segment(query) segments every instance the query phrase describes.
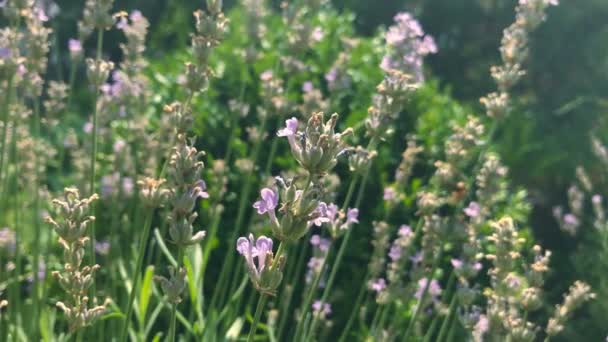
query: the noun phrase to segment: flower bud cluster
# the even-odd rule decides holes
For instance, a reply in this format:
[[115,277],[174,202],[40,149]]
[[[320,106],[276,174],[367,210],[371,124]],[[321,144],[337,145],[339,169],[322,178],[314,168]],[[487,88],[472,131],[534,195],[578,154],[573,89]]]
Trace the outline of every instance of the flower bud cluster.
[[498,156],[490,153],[484,155],[484,161],[480,170],[476,178],[476,196],[478,201],[486,208],[491,208],[495,206],[495,204],[505,199],[507,195],[507,185],[505,181],[505,178],[507,174],[507,169],[501,162]]
[[102,90],[102,85],[104,85],[114,67],[114,63],[109,61],[99,60],[88,58],[86,59],[87,71],[87,75],[91,84],[97,89]]
[[592,136],[591,141],[592,149],[594,153],[596,156],[604,166],[608,166],[608,149],[602,142],[602,141],[595,136]]
[[[563,208],[559,206],[553,208],[553,214],[559,225],[560,229],[572,235],[576,234],[581,224],[581,220],[584,214],[583,211],[583,207],[585,198],[584,194],[577,185],[572,185],[568,190],[568,202],[569,212],[564,213]],[[594,204],[594,210],[603,215],[601,212],[596,210],[597,206]]]
[[[253,205],[259,215],[267,214],[270,221],[270,226],[274,236],[281,241],[296,241],[306,234],[312,224],[319,226],[323,223],[329,221],[323,215],[324,213],[319,209],[320,203],[318,199],[321,190],[315,186],[305,185],[305,189],[298,188],[294,181],[286,181],[277,177],[277,182],[281,188],[281,196],[276,190],[269,188],[263,188],[260,193],[260,200],[256,201]],[[279,196],[281,199],[281,204],[278,210],[280,217],[277,217],[276,210],[279,204]]]
[[82,18],[82,19],[78,24],[79,40],[82,42],[86,41],[94,30],[108,30],[114,23],[114,19],[110,13],[113,5],[114,0],[86,0]]
[[23,16],[27,14],[31,9],[34,4],[34,0],[8,0],[3,2],[3,6],[1,8],[3,13],[7,18],[13,22],[19,19]]
[[344,210],[339,209],[337,205],[333,203],[327,204],[321,201],[316,211],[320,213],[320,217],[317,219],[318,223],[325,224],[328,226],[331,235],[333,239],[337,239],[349,229],[354,223],[359,223],[358,218],[359,212],[357,208],[348,208],[345,214]]
[[177,269],[173,267],[170,267],[170,277],[166,278],[162,276],[155,276],[154,278],[160,285],[163,291],[167,297],[168,302],[172,304],[179,304],[182,300],[181,296],[185,289],[187,284],[186,280],[187,274],[185,268],[181,267]]
[[209,63],[209,57],[214,48],[220,44],[226,33],[228,24],[228,20],[224,15],[222,11],[222,0],[207,0],[207,11],[199,10],[193,13],[196,21],[196,34],[192,35],[192,47],[194,63],[186,63],[186,86],[192,94],[206,89],[208,84],[208,80],[212,73]]
[[347,148],[345,141],[345,137],[353,133],[352,129],[348,128],[341,133],[336,133],[335,128],[338,118],[338,114],[334,113],[324,124],[324,114],[320,112],[312,115],[308,121],[306,127],[302,130],[298,130],[299,126],[298,120],[295,117],[290,119],[286,120],[286,127],[278,131],[277,135],[288,139],[292,154],[296,160],[310,175],[321,176],[332,170],[337,163],[337,158],[345,152]]
[[319,89],[315,88],[312,82],[308,81],[303,83],[302,89],[303,93],[302,98],[302,104],[299,106],[299,110],[305,118],[312,113],[319,112],[327,112],[330,108],[328,100],[324,98],[323,93]]
[[390,261],[388,264],[386,274],[386,287],[383,291],[379,292],[377,300],[379,303],[386,304],[398,300],[402,300],[406,290],[406,285],[404,279],[405,276],[404,271],[409,260],[405,252],[409,249],[413,242],[414,236],[413,232],[410,227],[406,225],[402,225],[398,231],[397,238],[393,241],[388,254]]
[[433,38],[429,35],[425,35],[418,21],[409,13],[405,12],[400,12],[394,18],[395,24],[388,29],[385,36],[388,53],[382,58],[381,68],[386,71],[396,69],[413,76],[417,83],[424,83],[423,69],[423,58],[429,54],[437,53],[437,47]]
[[[542,288],[544,284],[544,278],[549,269],[549,264],[551,253],[547,251],[543,252],[540,246],[533,246],[534,260],[530,265],[524,263],[524,275],[519,275],[517,270],[521,262],[520,250],[524,240],[519,237],[512,220],[507,217],[496,222],[490,223],[495,233],[488,239],[494,243],[495,253],[487,255],[487,258],[493,262],[493,268],[489,271],[492,288],[484,291],[488,300],[487,315],[489,319],[489,333],[496,337],[505,336],[510,339],[533,341],[536,337],[538,329],[535,325],[526,320],[526,313],[539,309],[542,305]],[[576,296],[581,295],[575,300],[577,304],[568,303],[569,309],[558,306],[554,319],[550,320],[547,331],[550,336],[549,330],[556,334],[571,311],[593,297],[587,285],[579,287],[581,283],[577,282],[571,289],[578,290]],[[566,302],[570,301],[566,296]]]
[[46,124],[47,124],[51,127],[55,127],[58,125],[60,116],[66,108],[66,100],[68,96],[68,86],[66,83],[57,81],[50,81],[48,85],[47,94],[48,98],[44,100],[43,105],[45,109],[46,116],[44,119]]
[[64,249],[64,270],[60,272],[53,272],[53,276],[57,278],[60,284],[69,297],[67,302],[57,302],[57,306],[64,311],[72,331],[82,328],[90,324],[106,312],[107,301],[103,305],[97,306],[94,299],[94,306],[89,309],[87,293],[94,281],[94,274],[99,269],[100,265],[82,266],[86,244],[89,240],[87,233],[88,225],[96,218],[89,215],[91,204],[99,197],[95,194],[86,199],[80,199],[78,190],[74,188],[65,188],[63,199],[54,199],[53,204],[58,208],[58,221],[48,216],[45,220],[52,225],[55,231],[59,236],[59,242]]
[[376,156],[377,152],[373,150],[370,151],[362,146],[359,145],[353,149],[349,155],[348,162],[349,160],[349,167],[350,171],[356,173],[360,173],[366,170],[369,165],[371,165],[372,161]]
[[123,32],[127,40],[126,44],[124,43],[120,44],[120,47],[123,53],[124,59],[124,70],[132,77],[141,71],[146,65],[145,61],[142,56],[145,50],[145,42],[148,30],[149,24],[148,20],[144,17],[140,11],[136,10],[129,15],[124,12],[118,14],[118,19],[117,28]]
[[267,28],[264,22],[265,19],[268,14],[267,1],[265,0],[243,0],[242,5],[245,15],[245,34],[251,43],[246,47],[246,61],[253,61],[257,59],[259,46],[266,35],[267,31]]
[[185,136],[181,134],[177,136],[177,143],[173,150],[169,163],[169,202],[171,207],[171,211],[168,217],[169,225],[169,234],[173,243],[181,247],[195,244],[201,241],[205,235],[205,231],[199,231],[193,235],[194,230],[193,224],[198,215],[194,209],[198,198],[208,198],[209,196],[206,191],[206,185],[201,176],[204,165],[200,160],[204,153],[199,151],[187,141]]
[[421,85],[410,75],[395,69],[391,69],[387,71],[383,80],[377,87],[377,93],[372,100],[372,105],[368,110],[368,117],[365,122],[366,129],[369,136],[382,140],[391,135],[393,131],[392,123],[401,111],[410,95]]
[[480,102],[485,106],[487,115],[494,118],[502,118],[508,113],[509,107],[509,91],[519,80],[525,73],[522,66],[528,55],[528,47],[529,35],[541,22],[545,20],[545,11],[549,6],[558,4],[558,0],[520,0],[516,10],[516,19],[514,23],[504,30],[500,50],[503,64],[499,66],[493,66],[491,69],[491,74],[498,86],[498,92],[491,93],[486,96],[481,98]]
[[402,158],[400,163],[395,173],[395,181],[399,186],[401,188],[405,187],[411,175],[414,166],[417,160],[418,155],[423,151],[423,147],[417,145],[415,137],[409,137],[407,140],[407,146],[402,154]]
[[[320,11],[322,6],[321,1],[307,1],[301,4],[290,3],[284,0],[281,4],[283,23],[286,29],[286,33],[285,31],[288,59],[296,59],[313,46],[314,44],[322,39],[324,34],[320,27],[314,26],[311,24]],[[287,61],[286,64],[301,64],[294,61]]]
[[26,28],[24,36],[25,50],[25,57],[27,61],[25,64],[27,76],[24,76],[24,86],[26,89],[26,94],[33,98],[41,95],[42,91],[44,74],[46,73],[48,58],[47,56],[50,48],[49,37],[52,30],[43,26],[48,19],[41,8],[36,5],[34,5],[25,17],[25,22]]
[[552,336],[559,334],[564,328],[564,324],[568,320],[572,313],[586,302],[595,298],[595,294],[591,290],[590,286],[580,281],[576,281],[570,288],[568,294],[564,295],[564,300],[562,304],[556,306],[556,309],[552,318],[550,318],[546,329],[547,335]]
[[283,117],[287,114],[290,103],[285,92],[283,80],[277,77],[272,71],[268,70],[259,75],[262,82],[261,87],[261,91],[262,105],[257,108],[258,115],[262,118],[268,118],[270,114],[279,117]]
[[462,168],[462,166],[467,164],[476,154],[475,148],[483,144],[484,143],[482,139],[485,131],[485,128],[478,118],[469,115],[464,125],[456,124],[452,127],[453,131],[452,135],[449,137],[445,144],[446,161],[456,167]]
[[408,185],[412,170],[417,160],[416,160],[419,153],[423,151],[422,147],[417,146],[415,139],[415,137],[411,136],[407,138],[407,146],[402,154],[402,158],[398,167],[395,173],[395,179],[394,183],[384,188],[383,200],[387,203],[387,211],[389,212],[406,196],[405,191]]
[[23,56],[21,56],[20,46],[23,36],[21,32],[14,28],[7,27],[0,29],[0,80],[7,80],[13,78],[18,72],[18,70],[22,77],[25,72],[25,65],[24,67],[25,60]]
[[368,289],[379,292],[386,287],[386,283],[385,279],[381,279],[380,277],[384,269],[386,255],[390,245],[390,227],[386,222],[380,221],[373,221],[373,229],[372,242],[373,249],[368,267],[370,281],[368,284]]
[[[312,255],[307,264],[308,269],[305,277],[306,285],[311,286],[313,282],[319,275],[322,271],[329,249],[331,245],[331,240],[324,238],[316,234],[311,236],[310,243],[312,247]],[[324,287],[324,279],[320,278],[319,287]],[[307,291],[303,291],[303,293],[309,293],[308,289]]]
[[166,179],[156,179],[149,177],[144,177],[137,182],[139,189],[140,198],[145,206],[149,208],[156,208],[161,206],[166,203],[167,198],[171,192],[165,188]]
[[352,77],[348,72],[349,62],[352,55],[352,50],[359,44],[359,40],[352,38],[341,38],[342,48],[336,60],[327,72],[326,72],[324,77],[327,83],[328,88],[330,92],[335,92],[348,89],[352,83]]

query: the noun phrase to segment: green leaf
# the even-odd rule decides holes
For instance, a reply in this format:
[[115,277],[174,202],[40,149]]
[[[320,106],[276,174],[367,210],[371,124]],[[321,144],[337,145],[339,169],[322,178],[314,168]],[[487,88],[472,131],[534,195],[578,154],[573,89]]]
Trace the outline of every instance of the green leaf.
[[185,257],[184,260],[184,265],[186,269],[187,273],[188,280],[187,282],[190,294],[191,299],[193,303],[197,303],[197,299],[196,282],[194,277],[194,273],[192,267],[192,265],[189,258]]
[[150,265],[146,269],[144,276],[140,293],[139,308],[140,315],[139,316],[140,323],[146,322],[146,316],[147,310],[152,292],[152,283],[154,272],[154,266]]
[[173,267],[177,267],[177,263],[176,261],[167,247],[164,242],[164,240],[159,230],[157,228],[155,229],[154,230],[154,234],[158,244],[161,250]]

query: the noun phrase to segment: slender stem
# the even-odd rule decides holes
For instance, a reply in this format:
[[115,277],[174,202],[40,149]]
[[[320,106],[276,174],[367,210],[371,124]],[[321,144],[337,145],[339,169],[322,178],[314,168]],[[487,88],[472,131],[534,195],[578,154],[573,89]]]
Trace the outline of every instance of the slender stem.
[[[94,107],[93,115],[92,140],[90,167],[90,171],[89,188],[90,194],[95,194],[95,188],[96,176],[95,172],[97,151],[98,107],[99,89],[94,89],[95,94],[93,103]],[[96,237],[96,226],[95,221],[91,221],[90,246],[90,256],[92,265],[96,265],[96,259],[94,246]],[[103,43],[103,36],[104,30],[99,27],[97,37],[97,45],[96,58],[98,64],[101,59]],[[92,205],[92,212],[95,213],[95,201]],[[92,289],[93,293],[95,293],[95,282],[93,282]]]
[[71,109],[72,102],[73,96],[75,79],[76,75],[77,69],[78,64],[73,59],[70,64],[69,85],[67,104],[67,109]]
[[[289,309],[293,295],[295,291],[295,287],[297,276],[301,274],[301,271],[304,265],[305,258],[308,245],[303,243],[300,248],[299,254],[297,259],[296,266],[291,275],[288,277],[290,280],[289,284],[294,284],[292,289],[289,292],[286,299],[284,299],[286,302],[280,319],[278,332],[277,337],[280,341],[284,331],[285,325],[289,316]],[[281,298],[285,298],[282,295]]]
[[[348,229],[345,235],[335,260],[326,285],[321,298],[321,302],[325,303],[333,286],[338,270],[345,252],[347,248],[350,237],[352,234],[353,229]],[[364,191],[371,169],[371,165],[368,165],[362,178],[355,204],[355,207],[358,208],[362,200]],[[314,314],[309,332],[314,332],[319,321],[319,316]],[[347,200],[344,201],[343,210],[347,207],[350,199],[347,194]],[[373,146],[375,140],[371,140],[370,146]]]
[[449,342],[453,341],[455,335],[456,327],[458,323],[458,320],[454,319],[455,320],[452,320],[448,334],[447,341]]
[[[2,111],[2,132],[0,152],[0,180],[3,173],[2,173],[4,165],[8,133],[9,110],[11,98],[13,83],[13,77],[10,77],[7,83],[7,87],[4,101]],[[8,189],[4,189],[5,192]]]
[[[444,338],[450,325],[451,320],[456,308],[458,299],[456,294],[454,294],[451,300],[449,307],[448,313],[439,331],[439,334],[436,341],[441,342],[439,341],[443,341]],[[430,337],[429,335],[429,339],[430,341]]]
[[[15,239],[15,270],[14,268],[15,276],[12,299],[10,302],[11,307],[14,309],[12,318],[15,336],[16,336],[20,323],[22,311],[21,306],[20,280],[22,268],[22,257],[20,245],[21,245],[24,233],[20,218],[21,210],[19,203],[21,203],[21,193],[19,190],[19,181],[18,176],[20,172],[17,150],[17,137],[16,124],[14,124],[12,128],[11,147],[11,153],[14,164],[14,171],[12,183],[13,187],[13,200]],[[7,174],[7,182],[9,178]]]
[[[121,336],[119,341],[127,341],[128,330],[131,318],[135,296],[138,288],[140,277],[140,271],[142,267],[144,256],[149,238],[153,214],[153,210],[150,209],[147,214],[145,219],[143,232],[140,238],[139,247],[135,267],[133,272],[134,278],[129,296],[125,318],[125,320],[122,331]],[[144,315],[144,312],[139,314]]]
[[277,136],[273,136],[272,141],[271,148],[269,153],[268,158],[264,171],[264,175],[269,175],[271,170],[274,158],[275,155],[278,147],[278,144],[279,140]]
[[359,312],[361,304],[363,300],[364,295],[367,288],[367,280],[369,276],[369,271],[368,271],[361,286],[356,300],[346,325],[345,326],[339,339],[339,342],[344,342],[347,337],[350,330],[354,322],[355,318]]
[[[236,268],[233,267],[234,259],[236,253],[228,253],[225,267],[222,268],[216,288],[211,299],[210,308],[213,308],[218,301],[223,302],[223,298],[228,286],[225,283],[229,280],[229,276]],[[231,235],[228,241],[234,241],[241,230],[241,226],[245,217],[246,210],[253,181],[255,177],[247,177],[244,186],[240,199],[239,204],[236,221]],[[261,148],[261,140],[258,140],[254,146],[252,154],[252,159],[254,166],[257,161]],[[265,116],[260,125],[260,132],[264,132],[266,127],[266,118]]]
[[[33,273],[33,290],[33,325],[34,340],[38,340],[38,323],[39,291],[40,281],[38,276],[40,265],[39,266],[40,250],[41,249],[40,242],[41,231],[40,222],[40,192],[38,187],[40,186],[40,162],[39,153],[35,153],[35,171],[35,185],[33,213],[34,229]],[[40,100],[36,99],[34,105],[34,137],[36,140],[40,138]]]
[[[389,313],[391,309],[391,304],[389,304],[383,311],[381,315],[378,323],[374,330],[374,333],[376,334],[379,332],[377,331],[382,331]],[[399,316],[395,314],[394,317],[395,317]]]
[[374,314],[371,325],[370,324],[371,330],[370,328],[371,334],[371,335],[375,337],[375,329],[379,319],[382,313],[385,311],[386,307],[387,306],[381,305],[383,306],[378,306]]
[[84,328],[82,328],[77,331],[77,333],[75,339],[76,342],[81,342],[83,341],[84,333]]
[[[453,287],[456,280],[456,273],[452,270],[447,284],[445,288],[446,289],[443,294],[441,301],[445,303],[449,295],[449,290]],[[441,326],[439,335],[441,336],[441,330],[447,329],[447,325],[451,317],[452,311],[456,308],[451,306],[457,303],[453,303],[457,294],[453,292],[453,296],[450,302],[448,313],[444,321]],[[436,316],[433,321],[433,323],[431,327],[427,333],[425,337],[425,341],[429,341],[432,336],[434,331],[434,328],[440,319],[439,316]],[[441,341],[438,338],[437,341]]]
[[248,335],[247,342],[252,342],[254,339],[256,330],[261,317],[261,315],[264,309],[264,307],[268,298],[268,295],[264,293],[261,293],[256,308],[254,319],[250,330]]
[[[172,307],[170,324],[169,335],[169,340],[170,342],[174,342],[175,341],[176,331],[176,327],[177,307],[177,303],[173,303]],[[183,250],[184,249],[179,246],[178,247],[178,257],[177,261],[178,265],[178,269],[174,272],[179,272],[179,266],[180,268],[183,261]]]
[[[319,272],[315,277],[307,295],[301,307],[302,311],[301,316],[296,329],[296,336],[299,336],[304,328],[303,324],[306,320],[302,319],[307,315],[315,292],[318,287],[321,277],[324,273],[327,266],[327,261],[329,258],[329,250],[327,255],[324,259]],[[343,210],[348,207],[348,204],[353,194],[359,177],[356,174],[351,180],[347,193],[343,203]],[[338,254],[343,250],[342,246],[344,246],[353,229],[349,229],[346,233],[344,240]],[[333,279],[332,275],[335,276],[334,268],[326,285],[326,289],[333,283]],[[316,315],[313,319],[313,324],[315,321]],[[325,298],[320,300],[324,302]]]

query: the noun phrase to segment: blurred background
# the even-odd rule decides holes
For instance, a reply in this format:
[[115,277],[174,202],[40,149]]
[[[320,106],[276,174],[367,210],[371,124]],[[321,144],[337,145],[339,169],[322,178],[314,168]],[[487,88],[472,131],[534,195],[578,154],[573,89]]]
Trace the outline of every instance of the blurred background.
[[[497,136],[496,147],[510,171],[511,180],[515,186],[527,189],[532,209],[529,226],[536,241],[553,252],[553,271],[547,283],[551,303],[561,301],[561,295],[575,279],[582,279],[596,286],[607,269],[597,257],[592,228],[582,229],[575,237],[560,231],[551,208],[567,203],[567,190],[575,177],[575,167],[584,166],[595,184],[605,184],[606,172],[592,152],[590,135],[594,135],[606,143],[608,99],[608,0],[563,1],[560,5],[549,10],[548,19],[531,37],[530,61],[526,67],[528,73],[516,90],[516,108]],[[427,59],[428,74],[435,91],[467,109],[482,113],[478,98],[494,89],[488,68],[500,60],[498,49],[503,29],[513,21],[516,0],[418,0],[406,1],[384,0],[333,0],[337,11],[351,14],[352,23],[359,35],[372,36],[382,27],[390,24],[395,13],[404,10],[414,13],[426,32],[435,37],[440,51]],[[166,61],[186,49],[192,25],[191,12],[203,5],[199,1],[179,0],[117,0],[115,7],[127,10],[138,9],[151,21],[147,53],[150,61]],[[566,340],[591,340],[584,337],[605,336],[604,319],[607,313],[601,293],[598,300],[578,314],[574,323],[578,335],[564,335]],[[60,20],[56,20],[60,43],[76,36],[76,23],[82,12],[82,0],[58,0]],[[106,55],[119,57],[118,39],[107,38]],[[69,62],[58,52],[51,61],[59,70]],[[225,0],[226,13],[236,1]],[[436,106],[444,106],[444,102],[434,102]],[[278,9],[278,0],[273,5]]]

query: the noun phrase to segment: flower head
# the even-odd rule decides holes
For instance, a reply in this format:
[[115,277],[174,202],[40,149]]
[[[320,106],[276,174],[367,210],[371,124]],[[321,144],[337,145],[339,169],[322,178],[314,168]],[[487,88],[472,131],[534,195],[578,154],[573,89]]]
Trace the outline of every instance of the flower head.
[[380,278],[373,282],[372,282],[371,286],[372,290],[378,293],[382,292],[386,287],[386,281],[384,278]]
[[282,258],[278,261],[277,266],[273,265],[275,262],[272,250],[273,246],[273,240],[264,236],[259,236],[256,241],[251,233],[248,238],[242,237],[238,238],[236,245],[237,252],[245,258],[248,271],[251,279],[255,287],[260,291],[266,293],[274,293],[282,278]]
[[292,149],[297,148],[297,147],[295,143],[295,138],[297,134],[298,122],[297,118],[293,117],[289,119],[288,118],[285,122],[286,124],[285,128],[280,129],[277,133],[277,136],[282,137],[287,137],[289,143]]
[[312,309],[314,313],[322,315],[324,317],[328,315],[332,312],[330,304],[317,300],[312,305]]
[[[434,279],[432,279],[430,283],[429,285],[428,283],[428,293],[431,297],[434,300],[440,295],[442,291],[441,287],[438,282]],[[425,278],[421,278],[418,282],[418,289],[415,294],[414,297],[420,300],[424,291],[424,290],[427,286],[428,280],[425,276]]]
[[359,223],[358,218],[359,210],[356,208],[350,208],[347,210],[346,219],[346,223],[347,225],[355,223]]
[[261,215],[267,213],[271,219],[271,220],[275,221],[276,219],[275,209],[278,204],[278,194],[273,190],[269,188],[263,188],[260,193],[260,200],[256,201],[252,206],[257,209],[257,213]]
[[465,214],[466,215],[471,218],[476,218],[479,216],[481,208],[479,204],[476,202],[470,202],[468,206],[463,210]]

